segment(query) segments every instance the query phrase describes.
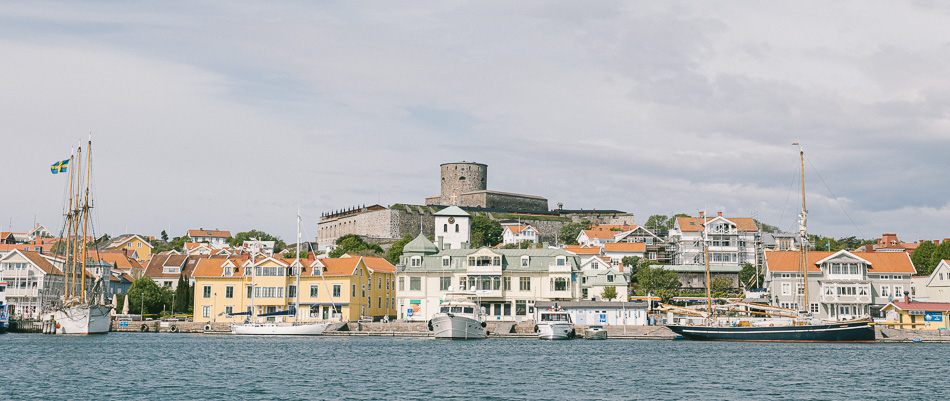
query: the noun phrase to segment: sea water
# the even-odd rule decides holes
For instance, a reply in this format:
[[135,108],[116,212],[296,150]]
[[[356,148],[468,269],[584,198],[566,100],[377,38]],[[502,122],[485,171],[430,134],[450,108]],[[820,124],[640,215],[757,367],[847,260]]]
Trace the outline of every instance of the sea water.
[[239,399],[418,399],[483,400],[572,399],[595,400],[646,399],[950,399],[950,385],[941,373],[947,368],[950,344],[812,344],[618,340],[543,341],[535,339],[499,339],[456,341],[416,338],[356,337],[272,337],[155,333],[114,333],[96,336],[56,336],[12,333],[0,336],[0,398],[20,400],[47,399],[127,399],[198,400]]

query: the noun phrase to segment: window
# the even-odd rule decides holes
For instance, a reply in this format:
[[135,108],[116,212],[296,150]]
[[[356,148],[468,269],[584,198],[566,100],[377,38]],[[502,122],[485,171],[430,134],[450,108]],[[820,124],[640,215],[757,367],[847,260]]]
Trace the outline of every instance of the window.
[[868,294],[868,290],[867,287],[861,286],[862,287],[858,287],[858,295],[862,295],[866,296]]
[[614,276],[612,275],[607,275],[607,281],[609,282],[613,282],[614,280]]
[[254,287],[254,298],[284,298],[284,287]]
[[211,314],[211,306],[205,305],[206,306],[202,306],[202,317],[206,318],[210,318]]
[[276,266],[264,267],[259,266],[254,268],[254,274],[257,276],[285,276],[285,267]]
[[331,295],[335,298],[337,298],[341,297],[342,285],[340,284],[334,284],[332,289],[333,291],[333,295]]
[[410,277],[409,290],[412,291],[420,291],[421,289],[421,277]]
[[368,286],[365,285],[361,286],[361,297],[365,298],[366,296],[366,291],[367,287]]
[[782,295],[791,295],[791,283],[782,283]]
[[599,268],[599,266],[598,262],[594,261],[591,264],[591,268],[595,270]]
[[556,265],[559,266],[565,266],[566,264],[566,259],[563,257],[558,257],[556,260]]
[[247,285],[246,288],[246,298],[252,298],[253,294],[253,290],[251,285]]
[[886,285],[882,285],[881,288],[881,296],[884,297],[889,297],[890,295],[890,287]]
[[421,264],[422,258],[418,256],[413,256],[410,261],[410,266],[413,267],[421,267]]
[[529,257],[527,256],[522,256],[521,261],[521,267],[529,267],[530,263]]
[[451,277],[440,277],[440,291],[447,291],[451,285]]
[[503,290],[508,291],[512,290],[511,289],[511,277],[503,277]]
[[310,285],[310,297],[313,298],[317,298],[319,294],[319,285]]
[[404,277],[399,277],[398,282],[398,289],[399,291],[403,291],[405,290],[404,283]]
[[442,266],[445,267],[449,267],[450,265],[450,257],[446,256],[447,257],[443,257],[442,262]]
[[390,290],[391,285],[390,283],[391,279],[390,278],[386,278],[386,290]]
[[804,289],[805,289],[803,284],[800,283],[796,285],[797,289],[797,295],[804,295]]
[[351,297],[356,297],[356,284],[352,284],[351,289]]
[[382,289],[383,281],[382,277],[379,277],[378,280],[378,289],[380,290]]
[[554,290],[557,291],[563,291],[567,290],[567,279],[565,278],[555,278],[554,281]]
[[492,289],[498,291],[496,290],[500,290],[501,282],[501,278],[496,276],[497,277],[492,277]]
[[233,306],[225,306],[225,314],[226,316],[230,316],[233,315]]
[[225,288],[225,298],[229,299],[234,298],[234,289],[233,285],[227,285]]
[[378,308],[382,308],[382,297],[378,297]]
[[810,305],[810,309],[809,309],[811,313],[818,313],[819,311],[819,304],[817,303],[811,303]]
[[447,232],[447,224],[444,224],[443,227],[443,232]]
[[460,230],[459,224],[455,224],[455,232],[458,233],[459,233],[459,228]]
[[896,284],[893,288],[893,292],[895,297],[899,297],[903,296],[903,290],[902,286],[898,286]]
[[203,288],[203,298],[207,299],[210,298],[211,298],[211,285],[204,285]]
[[137,243],[137,248],[141,248],[142,247],[142,243],[138,242],[140,243]]
[[657,260],[657,253],[655,252],[649,252],[648,255],[648,259],[653,260]]
[[297,289],[296,285],[289,285],[287,291],[287,297],[290,298],[294,298],[297,296],[296,287]]
[[516,305],[515,310],[515,314],[519,316],[525,316],[527,311],[527,301],[525,300],[516,300],[515,303]]
[[530,277],[520,277],[519,280],[519,290],[522,291],[529,291],[531,290],[531,286]]

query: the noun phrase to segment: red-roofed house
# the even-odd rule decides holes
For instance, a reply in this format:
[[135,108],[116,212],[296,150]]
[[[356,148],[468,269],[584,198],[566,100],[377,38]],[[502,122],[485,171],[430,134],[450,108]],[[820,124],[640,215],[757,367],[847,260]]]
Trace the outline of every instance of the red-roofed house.
[[210,244],[212,248],[222,248],[228,245],[227,242],[231,235],[229,231],[221,230],[211,230],[199,229],[197,230],[188,230],[188,236],[191,237],[194,242],[206,242]]
[[752,218],[729,218],[723,217],[721,212],[715,217],[706,217],[702,211],[699,217],[677,217],[673,228],[669,234],[669,247],[672,254],[672,263],[676,265],[705,265],[703,246],[703,229],[709,244],[709,265],[738,266],[748,263],[758,266],[759,229]]
[[539,243],[539,233],[537,229],[530,225],[507,225],[503,227],[503,244],[517,244],[526,241],[530,241],[533,243]]
[[887,322],[904,323],[901,325],[889,326],[896,328],[934,330],[943,329],[945,330],[950,329],[950,303],[944,302],[913,302],[906,299],[894,301],[882,308],[882,312],[885,316]]
[[[853,253],[843,250],[837,252],[811,251],[807,253],[808,310],[818,319],[847,320],[869,316],[877,316],[880,309],[889,302],[904,295],[905,291],[910,291],[911,277],[916,271],[907,253]],[[798,308],[805,289],[799,285],[799,252],[783,251],[765,251],[765,285],[771,295],[773,305],[794,309]]]

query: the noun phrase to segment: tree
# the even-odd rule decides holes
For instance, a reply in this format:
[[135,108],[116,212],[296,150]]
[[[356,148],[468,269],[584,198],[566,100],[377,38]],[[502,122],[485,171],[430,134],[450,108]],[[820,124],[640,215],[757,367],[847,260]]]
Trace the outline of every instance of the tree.
[[944,242],[936,246],[933,251],[931,255],[930,262],[928,266],[928,274],[934,270],[941,260],[950,259],[950,241],[944,241]]
[[506,244],[499,247],[502,249],[530,249],[535,247],[535,243],[531,240],[526,240],[515,243]]
[[159,240],[155,240],[151,241],[153,247],[152,252],[154,254],[170,250],[183,251],[184,245],[187,242],[191,242],[191,238],[188,236],[180,236],[182,237],[177,237],[170,241]]
[[167,288],[159,286],[147,275],[135,280],[127,293],[129,300],[130,312],[140,314],[156,314],[162,311],[163,307],[167,305],[170,298],[170,292]]
[[353,234],[348,234],[337,238],[335,244],[338,246],[329,253],[329,257],[333,258],[337,258],[346,253],[368,256],[381,256],[385,253],[378,244],[370,243],[365,242],[360,236]]
[[189,282],[182,273],[179,278],[175,292],[174,300],[174,311],[178,313],[187,313],[192,302],[189,298],[190,293]]
[[51,253],[55,255],[61,255],[65,254],[65,250],[66,244],[63,240],[60,240],[56,241],[51,249]]
[[631,276],[631,283],[638,283],[637,274],[640,270],[653,264],[655,262],[646,258],[642,258],[634,256],[628,256],[621,259],[621,264],[629,269]]
[[392,264],[394,265],[398,264],[400,258],[403,253],[405,245],[409,243],[413,239],[411,235],[406,234],[403,238],[396,242],[387,250],[385,258]]
[[617,298],[618,294],[615,286],[605,286],[601,294],[601,297],[603,300],[610,301]]
[[240,232],[228,240],[228,244],[231,246],[238,246],[243,244],[246,240],[256,239],[260,241],[275,241],[274,249],[279,251],[287,248],[286,243],[281,239],[259,230],[254,229],[246,232]]
[[160,237],[162,241],[168,242],[169,237],[165,230],[162,230],[161,233]]
[[570,245],[578,245],[577,238],[581,231],[589,228],[591,222],[586,220],[585,221],[579,222],[569,223],[562,226],[559,235],[560,240],[564,243]]
[[472,248],[477,248],[485,246],[491,247],[502,242],[502,238],[503,228],[499,222],[484,216],[475,216],[471,222],[471,244]]
[[643,227],[654,232],[660,229],[668,229],[667,225],[670,220],[667,216],[663,215],[651,215],[647,220]]
[[722,297],[728,295],[733,289],[733,281],[729,277],[723,276],[716,276],[712,281],[710,287],[710,291],[714,297]]
[[740,271],[739,276],[740,284],[748,288],[755,288],[757,284],[761,286],[764,280],[761,275],[758,276],[758,280],[756,280],[757,269],[750,263],[745,263]]
[[917,275],[923,276],[928,275],[932,272],[935,267],[930,265],[930,259],[937,247],[932,241],[924,241],[918,245],[918,246],[910,255],[912,262],[917,271]]
[[666,303],[676,295],[676,290],[680,288],[681,284],[676,272],[659,267],[650,267],[648,266],[639,270],[636,275],[636,278],[640,288],[659,297]]

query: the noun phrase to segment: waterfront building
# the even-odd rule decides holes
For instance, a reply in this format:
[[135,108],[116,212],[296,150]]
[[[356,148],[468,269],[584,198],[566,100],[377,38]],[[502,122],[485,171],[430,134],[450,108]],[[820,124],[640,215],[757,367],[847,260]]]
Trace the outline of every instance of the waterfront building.
[[465,291],[476,293],[490,320],[503,321],[519,321],[532,318],[536,300],[565,301],[577,300],[580,295],[580,286],[577,277],[579,262],[577,256],[562,249],[492,249],[485,247],[470,250],[467,239],[460,249],[451,248],[441,249],[421,234],[405,246],[400,262],[403,269],[397,275],[398,317],[412,321],[427,321],[437,312],[438,306],[449,292]]
[[950,303],[944,302],[921,302],[911,301],[906,298],[902,300],[896,300],[889,303],[880,310],[884,315],[887,322],[902,323],[892,327],[906,329],[941,330],[950,330]]
[[502,235],[503,239],[503,244],[507,245],[510,244],[518,244],[527,241],[534,243],[538,243],[540,237],[537,229],[530,225],[525,225],[517,224],[515,225],[507,225],[503,226],[503,231]]
[[554,309],[562,309],[570,314],[573,322],[577,326],[599,325],[604,326],[621,326],[625,325],[638,326],[644,326],[648,324],[648,306],[646,302],[612,302],[590,301],[538,301],[534,318],[537,322],[541,310]]
[[608,243],[604,245],[603,252],[604,256],[608,258],[612,266],[617,267],[622,267],[622,260],[626,257],[631,257],[646,258],[646,242],[624,242],[622,243]]
[[929,276],[916,276],[912,277],[910,296],[912,300],[923,302],[950,302],[950,260],[941,260]]
[[174,292],[177,288],[179,277],[183,274],[188,281],[190,285],[194,285],[194,278],[191,276],[200,260],[210,258],[206,255],[185,255],[174,253],[161,253],[152,256],[145,268],[145,274],[153,279],[158,285],[167,287]]
[[623,266],[616,267],[612,265],[610,258],[606,257],[595,257],[589,259],[580,265],[581,275],[581,294],[580,299],[594,301],[603,301],[603,294],[607,287],[613,287],[615,292],[615,297],[610,300],[605,300],[620,302],[629,300],[628,277],[623,272]]
[[741,268],[743,264],[748,263],[759,266],[758,256],[760,233],[758,227],[752,218],[729,218],[723,217],[720,211],[716,217],[707,217],[701,211],[698,217],[677,217],[673,227],[669,234],[669,246],[672,252],[672,265],[705,265],[704,246],[704,233],[708,244],[709,262],[710,266],[737,266]]
[[[7,290],[7,302],[11,316],[18,316],[26,318],[37,318],[42,310],[44,299],[51,299],[59,297],[62,293],[64,275],[60,266],[56,266],[55,260],[33,251],[23,251],[16,249],[0,258],[0,281],[8,283]],[[92,288],[92,280],[87,280],[87,290]]]
[[136,234],[130,234],[118,237],[105,247],[106,249],[121,250],[128,252],[129,256],[135,259],[140,263],[146,263],[151,257],[153,247],[148,239]]
[[188,230],[188,236],[191,238],[193,242],[207,242],[211,247],[217,249],[227,247],[227,242],[231,237],[230,231],[222,230],[206,230],[201,228],[197,230],[192,229]]
[[[878,316],[881,308],[894,299],[903,297],[905,291],[910,291],[911,277],[916,271],[908,255],[903,252],[871,253],[853,253],[844,250],[836,252],[809,251],[807,255],[808,310],[817,318],[829,320],[848,320],[865,316]],[[770,291],[772,305],[793,309],[799,308],[798,301],[800,294],[804,294],[805,288],[801,285],[799,273],[799,252],[785,251],[765,251],[764,284]]]
[[[281,259],[269,257],[254,261],[241,257],[202,259],[195,271],[195,321],[240,322],[249,317],[241,315],[233,316],[238,312],[249,312],[253,315],[285,311],[296,307],[301,321],[319,321],[330,320],[346,322],[395,316],[395,267],[382,258],[345,255],[339,258],[313,259]],[[270,316],[266,321],[283,322],[294,321],[292,316]],[[296,306],[298,268],[300,272],[300,304]]]

